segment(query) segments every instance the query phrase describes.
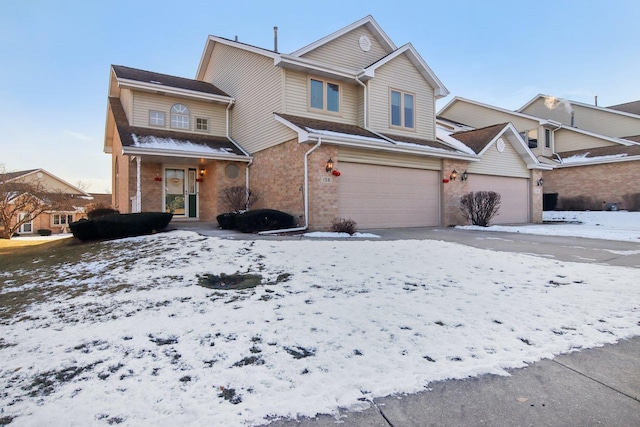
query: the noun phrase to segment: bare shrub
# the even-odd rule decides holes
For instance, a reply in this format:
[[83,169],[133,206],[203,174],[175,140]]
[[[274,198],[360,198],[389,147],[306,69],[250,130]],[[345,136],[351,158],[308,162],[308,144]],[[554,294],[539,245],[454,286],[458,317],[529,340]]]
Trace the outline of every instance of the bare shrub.
[[569,197],[561,197],[559,200],[559,210],[572,211],[593,211],[602,210],[604,207],[603,203],[599,202],[592,197],[588,196],[580,195],[581,196]]
[[349,219],[337,218],[332,222],[331,231],[336,232],[344,233],[348,233],[350,235],[354,235],[357,231],[357,224],[355,220]]
[[622,196],[624,203],[626,209],[630,211],[640,211],[640,193],[629,193],[631,194],[626,194]]
[[501,202],[501,195],[492,191],[479,191],[477,192],[470,192],[461,197],[460,204],[460,209],[464,215],[472,225],[484,226],[484,227],[488,226],[491,219],[498,213]]
[[233,187],[225,188],[223,191],[223,204],[232,212],[238,212],[251,209],[250,208],[258,199],[258,194],[244,186],[235,186]]

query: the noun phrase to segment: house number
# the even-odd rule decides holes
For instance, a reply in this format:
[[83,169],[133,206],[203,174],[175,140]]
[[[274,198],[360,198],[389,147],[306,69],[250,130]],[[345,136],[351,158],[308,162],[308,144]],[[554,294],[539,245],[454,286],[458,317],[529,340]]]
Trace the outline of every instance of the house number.
[[328,177],[322,177],[321,180],[322,183],[330,183],[332,182],[332,178],[327,176]]

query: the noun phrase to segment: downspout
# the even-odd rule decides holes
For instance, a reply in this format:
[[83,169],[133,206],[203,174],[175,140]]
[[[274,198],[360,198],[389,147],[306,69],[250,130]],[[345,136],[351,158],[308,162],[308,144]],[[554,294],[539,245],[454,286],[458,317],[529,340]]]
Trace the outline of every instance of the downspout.
[[139,155],[137,156],[136,157],[136,213],[140,213],[141,211],[141,156]]
[[[250,157],[248,153],[238,144],[230,137],[229,113],[230,109],[234,103],[234,100],[230,100],[228,105],[226,108],[226,137],[236,145],[246,156]],[[247,164],[245,170],[245,201],[246,199],[245,206],[246,210],[250,209],[248,205],[249,199],[249,168],[253,162],[253,157]]]
[[363,87],[364,99],[363,112],[364,124],[364,128],[368,130],[367,123],[367,99],[368,99],[367,95],[368,91],[367,92],[367,87],[363,82],[359,80],[358,76],[356,74],[355,78],[356,82],[362,86]]
[[304,164],[304,209],[305,225],[301,227],[292,228],[286,229],[274,230],[262,231],[257,234],[263,235],[279,233],[300,231],[304,231],[308,229],[309,225],[309,201],[308,190],[309,186],[308,171],[308,159],[310,154],[314,151],[320,146],[322,142],[322,138],[318,136],[318,142],[310,149],[305,153]]

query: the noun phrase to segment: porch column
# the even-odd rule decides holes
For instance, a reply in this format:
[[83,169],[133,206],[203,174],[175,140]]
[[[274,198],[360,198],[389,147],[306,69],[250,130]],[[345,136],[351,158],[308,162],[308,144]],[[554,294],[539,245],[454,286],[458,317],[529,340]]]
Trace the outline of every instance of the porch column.
[[136,156],[136,212],[139,213],[141,212],[141,158],[138,154],[138,156]]

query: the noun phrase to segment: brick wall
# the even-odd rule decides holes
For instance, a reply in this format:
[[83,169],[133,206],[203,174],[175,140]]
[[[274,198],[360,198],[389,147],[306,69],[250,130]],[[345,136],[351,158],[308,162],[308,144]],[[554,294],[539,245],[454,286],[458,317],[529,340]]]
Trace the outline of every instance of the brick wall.
[[469,192],[468,185],[468,181],[462,181],[460,177],[463,171],[468,170],[468,162],[459,160],[447,159],[442,159],[442,169],[443,179],[448,179],[451,173],[454,169],[458,172],[458,176],[456,180],[442,183],[442,224],[446,226],[461,225],[465,225],[469,223],[460,210],[460,200],[463,195]]
[[530,181],[531,206],[530,219],[531,223],[543,223],[543,187],[538,185],[537,183],[540,178],[543,178],[543,172],[540,170],[532,170],[532,177]]
[[623,195],[640,192],[638,181],[640,177],[640,161],[628,161],[597,165],[562,168],[544,172],[544,193],[558,193],[558,208],[562,208],[562,198],[582,196],[592,197],[604,208],[610,203],[621,203],[619,207],[625,210]]
[[[143,161],[141,165],[141,210],[144,212],[160,212],[164,211],[163,201],[162,198],[164,181],[156,181],[155,178],[159,177],[163,178],[163,171],[162,164],[158,163],[148,163]],[[130,178],[133,182],[133,197],[136,193],[136,173]],[[134,167],[137,162],[133,161]]]

